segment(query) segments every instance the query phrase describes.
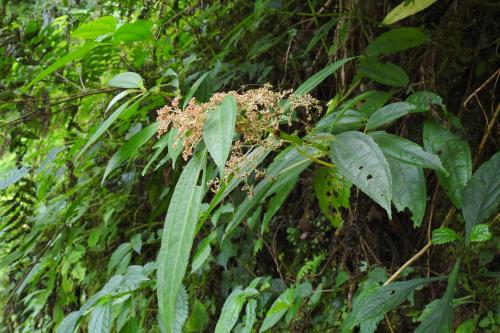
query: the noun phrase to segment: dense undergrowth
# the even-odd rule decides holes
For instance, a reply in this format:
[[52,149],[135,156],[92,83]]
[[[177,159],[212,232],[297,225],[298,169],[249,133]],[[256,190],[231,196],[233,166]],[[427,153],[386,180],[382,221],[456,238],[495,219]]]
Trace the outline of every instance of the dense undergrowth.
[[0,88],[0,332],[391,332],[496,332],[500,329],[499,250],[500,155],[498,149],[499,12],[499,5],[489,1],[273,1],[3,1],[0,7]]

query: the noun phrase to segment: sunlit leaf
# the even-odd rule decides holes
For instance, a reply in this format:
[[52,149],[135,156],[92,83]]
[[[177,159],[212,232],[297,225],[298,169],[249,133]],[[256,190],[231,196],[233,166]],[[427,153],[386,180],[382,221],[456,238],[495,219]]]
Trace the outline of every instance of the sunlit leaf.
[[137,20],[131,23],[126,23],[119,27],[114,34],[113,40],[116,41],[133,42],[140,41],[144,41],[148,40],[152,38],[152,34],[151,30],[152,28],[152,24],[150,21],[142,20]]
[[75,30],[71,34],[72,38],[94,39],[100,36],[110,33],[114,32],[117,23],[116,19],[112,16],[104,16],[90,22],[82,24]]
[[400,4],[390,11],[384,19],[382,23],[387,25],[392,24],[401,20],[405,18],[413,15],[425,9],[438,0],[413,0],[409,1],[405,0],[400,3]]
[[109,81],[108,85],[111,86],[122,88],[126,88],[130,89],[132,88],[136,88],[144,90],[144,87],[142,78],[139,74],[132,72],[124,72],[119,74],[114,77]]

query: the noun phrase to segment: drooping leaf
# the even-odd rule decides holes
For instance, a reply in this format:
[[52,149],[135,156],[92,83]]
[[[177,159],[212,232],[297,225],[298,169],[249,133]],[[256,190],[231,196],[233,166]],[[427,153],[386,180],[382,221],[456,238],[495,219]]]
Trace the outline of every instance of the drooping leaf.
[[390,54],[394,53],[418,46],[429,41],[429,36],[419,29],[411,27],[400,27],[381,34],[370,42],[366,49],[366,54],[370,57],[377,57],[381,55]]
[[491,239],[492,235],[487,224],[476,224],[472,229],[469,236],[469,241],[472,242],[483,242]]
[[434,154],[424,151],[421,146],[413,142],[392,134],[381,131],[377,131],[369,134],[379,146],[382,150],[385,156],[399,161],[404,163],[426,168],[435,169],[447,174],[438,156]]
[[39,73],[36,77],[25,86],[25,90],[29,88],[44,78],[58,69],[69,63],[73,61],[81,58],[84,56],[97,46],[100,44],[93,41],[89,41],[59,59]]
[[390,11],[384,19],[382,23],[387,25],[392,24],[401,20],[409,16],[411,16],[425,9],[438,0],[416,0],[408,1],[404,0],[400,4]]
[[148,40],[152,38],[152,31],[151,33],[152,24],[150,21],[142,20],[137,20],[131,23],[126,23],[119,27],[114,34],[113,40],[116,41],[133,42],[140,41],[144,41]]
[[241,311],[245,303],[244,291],[240,287],[236,287],[228,297],[225,302],[221,311],[221,313],[215,328],[215,333],[229,333],[232,329],[238,320]]
[[365,297],[359,299],[355,307],[353,303],[352,311],[344,322],[343,326],[351,329],[365,321],[378,318],[399,305],[405,301],[408,295],[409,295],[416,290],[432,282],[441,280],[440,276],[433,278],[422,278],[399,282],[395,282],[378,288]]
[[158,126],[156,122],[144,128],[134,135],[121,147],[118,150],[112,157],[109,162],[106,168],[102,181],[103,184],[105,180],[110,173],[117,168],[124,162],[137,156],[139,149],[156,133]]
[[371,58],[363,58],[359,64],[358,70],[360,74],[364,75],[370,79],[374,81],[385,85],[397,87],[403,87],[407,86],[410,80],[408,76],[404,70],[400,67],[394,64],[390,63],[382,63],[375,59]]
[[388,158],[387,160],[389,164],[392,177],[392,201],[397,210],[401,213],[406,207],[413,213],[411,218],[415,227],[419,227],[421,224],[425,214],[427,194],[425,178],[422,168],[401,162],[392,158]]
[[439,245],[444,244],[458,240],[459,238],[458,234],[452,229],[445,227],[441,227],[432,231],[432,243],[436,245]]
[[103,35],[114,32],[117,23],[116,19],[112,16],[105,16],[99,18],[95,20],[81,25],[75,30],[71,34],[72,38],[94,39]]
[[272,304],[267,312],[259,332],[264,332],[268,330],[278,323],[288,310],[293,306],[294,302],[294,288],[289,288],[282,293]]
[[382,152],[376,143],[368,136],[360,132],[354,131],[350,131],[337,135],[331,145],[331,156],[332,160],[337,167],[340,174],[344,176],[347,180],[355,185],[386,210],[387,213],[391,218],[392,179],[389,166]]
[[88,330],[89,333],[108,333],[111,331],[112,321],[112,306],[110,302],[106,304],[97,306],[92,312],[91,315]]
[[131,89],[132,88],[136,88],[144,90],[145,89],[143,83],[142,77],[138,74],[134,72],[124,72],[115,76],[109,81],[108,85],[111,86],[115,87]]
[[415,333],[425,333],[429,332],[442,333],[451,333],[453,321],[453,297],[455,286],[457,282],[460,265],[460,260],[458,260],[449,276],[447,288],[442,298],[438,301],[430,314],[422,322],[415,331]]
[[467,236],[469,238],[472,230],[475,226],[484,222],[489,217],[497,211],[500,203],[500,152],[497,152],[490,160],[484,163],[477,169],[472,177],[467,183],[463,191],[463,199],[462,212],[465,220]]
[[189,310],[188,295],[185,287],[182,284],[178,291],[175,307],[175,316],[173,333],[182,333],[184,324],[187,318],[188,318]]
[[392,123],[393,121],[402,117],[406,115],[410,112],[417,108],[415,106],[404,102],[397,102],[385,106],[378,110],[370,116],[366,125],[366,129],[369,130]]
[[191,272],[195,272],[200,269],[209,257],[211,252],[211,248],[210,243],[212,241],[213,237],[211,237],[212,233],[211,235],[206,237],[201,241],[196,250],[192,260],[192,267]]
[[200,208],[203,191],[202,187],[197,185],[199,176],[206,163],[206,151],[198,151],[183,170],[178,180],[168,209],[163,232],[160,251],[157,260],[157,292],[159,307],[159,315],[165,333],[172,333],[175,316],[175,310],[176,298],[187,267]]
[[234,134],[236,119],[237,107],[235,98],[229,94],[222,101],[220,105],[213,110],[209,111],[206,121],[203,127],[203,138],[206,146],[209,152],[219,169],[221,177],[223,177],[224,167],[229,154]]
[[426,150],[439,156],[444,168],[448,172],[448,176],[441,172],[437,172],[440,184],[446,189],[449,197],[453,204],[457,207],[462,207],[462,192],[471,176],[472,170],[472,165],[470,148],[468,142],[449,131],[438,124],[438,123],[431,119],[424,123],[424,146]]

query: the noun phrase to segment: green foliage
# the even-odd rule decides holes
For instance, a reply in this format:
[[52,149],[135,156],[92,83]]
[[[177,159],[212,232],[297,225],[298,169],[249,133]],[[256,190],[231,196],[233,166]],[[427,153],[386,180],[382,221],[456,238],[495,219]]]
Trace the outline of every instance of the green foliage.
[[[387,331],[446,332],[499,331],[498,251],[499,157],[496,139],[498,112],[493,93],[497,68],[497,8],[484,1],[445,2],[392,0],[379,7],[365,2],[297,1],[140,2],[86,1],[5,2],[1,7],[0,61],[0,332],[312,332]],[[398,28],[380,26],[398,22]]]

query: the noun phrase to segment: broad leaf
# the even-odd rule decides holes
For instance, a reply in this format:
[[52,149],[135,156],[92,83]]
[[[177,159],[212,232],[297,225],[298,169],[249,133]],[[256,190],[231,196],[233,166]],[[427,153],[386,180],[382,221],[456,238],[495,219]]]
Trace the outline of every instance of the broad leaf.
[[448,173],[448,176],[442,172],[438,172],[439,183],[446,189],[449,197],[453,204],[457,207],[462,207],[462,192],[471,176],[472,170],[472,165],[470,148],[468,142],[442,127],[434,120],[430,119],[424,123],[424,148],[428,151],[438,155],[444,167]]
[[82,58],[84,56],[97,46],[100,44],[96,42],[89,41],[56,61],[48,67],[42,71],[30,82],[25,86],[25,90],[29,88],[44,78],[58,69],[71,62],[74,60]]
[[490,216],[498,211],[498,207],[500,203],[500,152],[497,152],[490,160],[482,164],[476,171],[465,187],[463,193],[463,200],[462,211],[465,221],[466,226],[467,238],[469,237],[472,230],[475,226],[484,222]]
[[114,170],[119,167],[122,163],[137,156],[139,149],[157,132],[158,123],[155,122],[141,130],[135,134],[121,147],[117,151],[110,160],[107,166],[103,177],[102,182],[103,183],[108,175]]
[[331,145],[331,156],[332,160],[338,168],[338,172],[346,178],[350,182],[354,184],[386,210],[387,214],[391,217],[392,179],[389,166],[382,152],[376,143],[368,136],[356,131],[352,131],[337,135]]
[[404,70],[400,67],[394,64],[390,63],[382,63],[375,59],[371,58],[364,58],[360,61],[358,70],[360,74],[364,75],[370,79],[374,81],[385,85],[397,87],[403,87],[407,86],[410,80],[408,76]]
[[369,130],[392,123],[393,121],[402,117],[406,115],[410,112],[416,109],[416,106],[403,102],[397,102],[385,106],[378,110],[370,116],[366,125],[366,129]]
[[455,286],[457,282],[460,265],[460,260],[458,260],[449,276],[447,289],[442,298],[438,300],[432,311],[430,313],[415,330],[415,333],[426,333],[430,332],[437,333],[451,333],[453,321],[453,297]]
[[200,208],[203,191],[202,187],[197,185],[199,176],[206,163],[206,151],[198,151],[183,170],[178,180],[168,209],[162,236],[161,246],[157,261],[157,292],[159,307],[159,315],[165,332],[172,333],[175,316],[175,307],[177,295],[187,267]]
[[100,36],[110,33],[114,32],[117,23],[116,19],[112,16],[105,16],[97,19],[91,22],[80,25],[76,30],[71,33],[71,37],[75,38],[90,39],[94,39]]
[[108,85],[111,86],[122,88],[138,88],[143,90],[145,89],[143,83],[142,77],[138,74],[134,72],[124,72],[119,74],[114,77],[109,81]]
[[245,313],[245,319],[244,323],[245,325],[242,329],[240,333],[251,333],[254,325],[256,321],[256,315],[257,301],[253,299],[252,299],[250,300],[249,300],[246,306]]
[[346,208],[349,206],[350,184],[344,180],[341,176],[336,173],[334,168],[323,167],[316,170],[313,181],[313,186],[320,209],[323,214],[330,222],[333,226],[338,227],[342,222],[340,211],[341,206]]
[[56,333],[72,333],[74,332],[79,320],[80,319],[82,315],[82,311],[76,311],[72,312],[64,318],[58,326],[56,330]]
[[111,303],[107,303],[109,304],[100,305],[93,309],[90,319],[88,330],[89,333],[108,333],[111,331],[112,319],[112,307]]
[[273,303],[267,312],[259,332],[263,332],[268,330],[278,323],[279,321],[294,304],[294,289],[291,288],[284,291]]
[[244,305],[246,300],[244,296],[244,291],[240,287],[236,287],[228,297],[225,302],[221,311],[221,313],[215,328],[215,333],[229,333],[232,329],[238,320],[241,311]]
[[368,134],[372,137],[382,150],[385,156],[389,157],[404,163],[426,168],[435,169],[447,174],[438,156],[434,154],[424,151],[421,146],[413,142],[392,134],[381,131],[379,131]]
[[432,231],[432,243],[436,245],[446,244],[447,243],[455,241],[459,239],[459,235],[453,230],[449,228],[443,227],[438,228]]
[[401,20],[407,17],[415,14],[425,9],[438,0],[413,0],[409,1],[405,0],[393,9],[392,9],[384,19],[382,23],[387,25],[392,24]]
[[151,30],[152,28],[152,24],[150,21],[142,20],[137,20],[132,23],[126,23],[116,30],[114,34],[113,40],[116,41],[132,42],[139,41],[144,41],[148,40],[152,38],[152,34]]
[[227,159],[229,155],[235,129],[237,108],[235,97],[229,95],[224,98],[219,106],[212,110],[209,110],[206,121],[203,127],[203,138],[206,146],[209,152],[219,169],[221,177],[223,177],[224,167]]
[[390,54],[394,53],[418,46],[429,41],[429,36],[419,29],[411,27],[403,27],[401,28],[397,28],[381,34],[370,42],[366,49],[366,54],[370,57],[377,57],[381,55]]
[[419,227],[421,224],[425,214],[427,195],[425,178],[423,171],[420,167],[404,163],[388,157],[388,162],[390,167],[392,178],[392,201],[397,210],[401,213],[406,207],[413,213],[411,218],[415,227]]
[[430,110],[430,105],[438,105],[441,109],[445,110],[446,108],[443,102],[441,97],[434,93],[426,91],[419,91],[414,93],[407,98],[406,98],[405,102],[412,104],[416,106],[416,110],[412,112],[422,112]]
[[191,313],[186,323],[186,330],[189,332],[203,332],[203,330],[207,324],[209,320],[208,312],[204,304],[200,302],[200,301],[196,299],[193,304]]
[[473,227],[468,240],[471,242],[482,242],[490,240],[492,237],[492,235],[487,224],[478,224]]

